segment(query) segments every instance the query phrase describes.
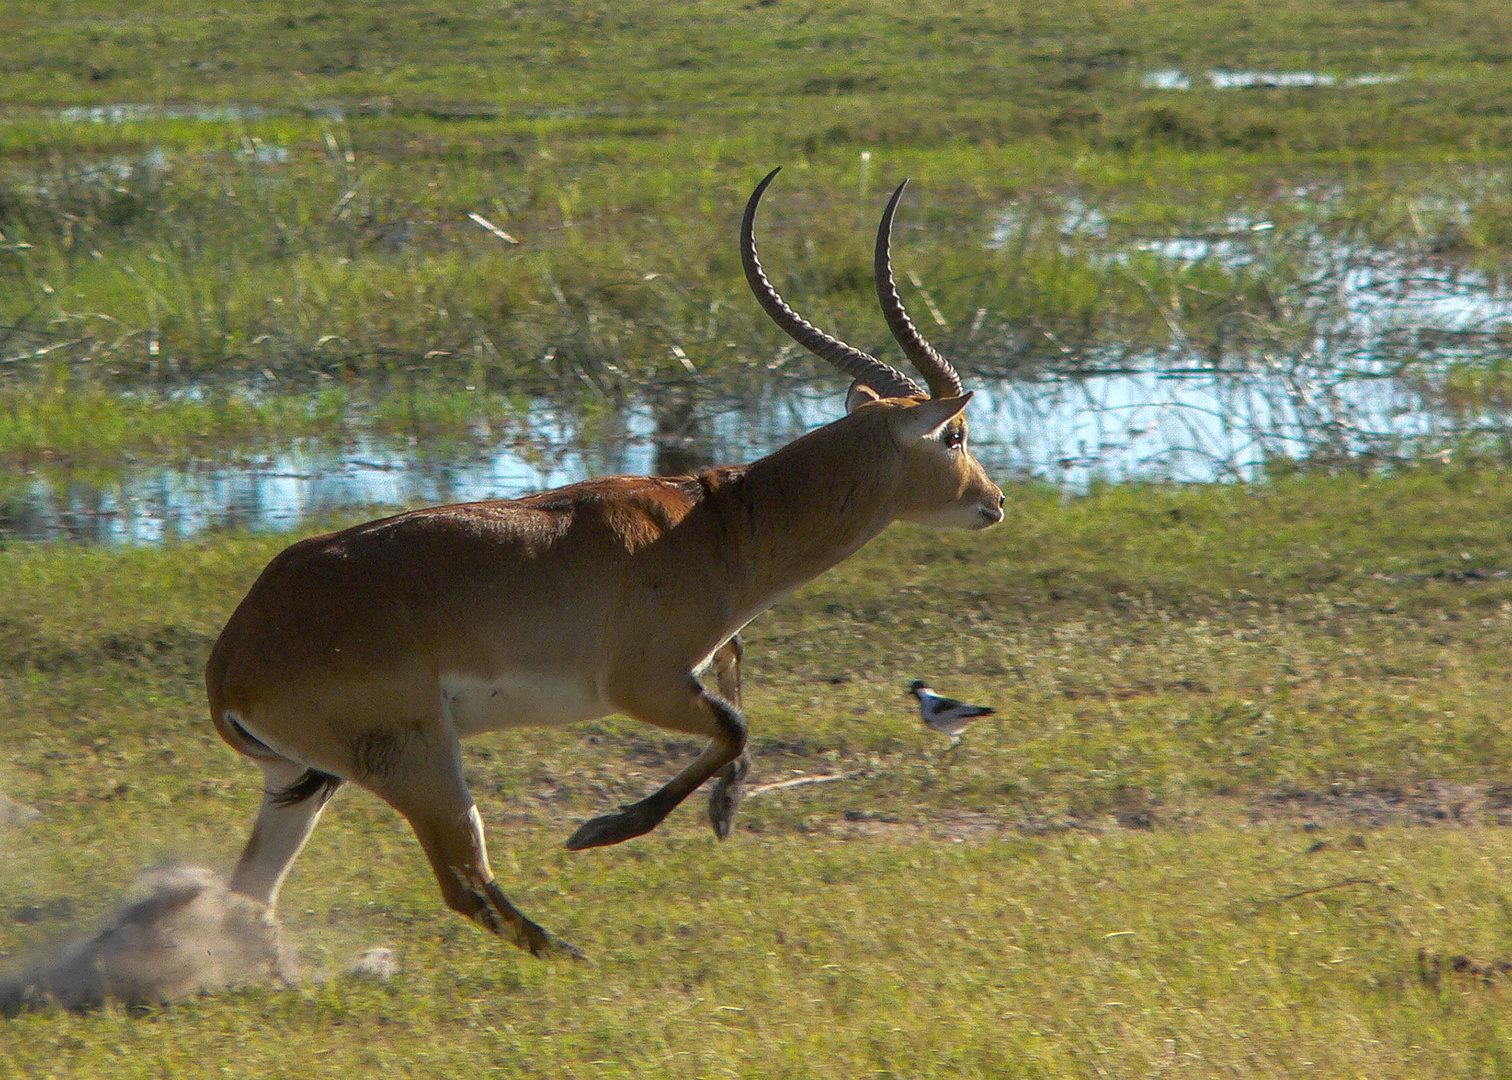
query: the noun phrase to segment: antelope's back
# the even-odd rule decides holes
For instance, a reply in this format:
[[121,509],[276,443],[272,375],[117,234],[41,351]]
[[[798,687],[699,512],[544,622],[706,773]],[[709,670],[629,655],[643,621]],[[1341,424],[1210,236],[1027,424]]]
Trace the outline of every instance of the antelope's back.
[[616,477],[589,481],[519,499],[422,509],[296,542],[270,561],[232,615],[211,652],[206,677],[213,712],[268,693],[349,694],[355,682],[372,686],[460,671],[488,677],[501,666],[585,669],[600,655],[629,583],[671,554],[659,549],[700,498],[701,485],[693,478]]

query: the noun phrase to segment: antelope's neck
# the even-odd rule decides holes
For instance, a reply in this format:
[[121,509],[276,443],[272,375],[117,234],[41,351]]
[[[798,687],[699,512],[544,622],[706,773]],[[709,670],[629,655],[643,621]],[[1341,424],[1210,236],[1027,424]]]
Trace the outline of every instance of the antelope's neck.
[[817,430],[749,466],[707,494],[710,509],[721,526],[719,548],[732,582],[736,609],[749,619],[779,598],[836,565],[880,532],[892,519],[896,455],[886,428],[879,424],[852,424],[842,421]]

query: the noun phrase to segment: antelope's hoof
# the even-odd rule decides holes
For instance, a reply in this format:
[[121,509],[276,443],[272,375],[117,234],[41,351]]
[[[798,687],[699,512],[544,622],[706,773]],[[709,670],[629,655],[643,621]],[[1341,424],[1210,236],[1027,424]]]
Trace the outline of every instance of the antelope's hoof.
[[716,836],[721,841],[728,839],[732,832],[734,821],[744,792],[741,785],[728,785],[720,783],[711,794],[709,805],[709,818]]
[[520,929],[516,944],[538,959],[570,959],[576,961],[588,961],[587,953],[529,920],[525,920],[523,925]]
[[586,953],[546,930],[523,914],[508,899],[494,880],[483,881],[480,886],[473,886],[463,874],[457,874],[481,902],[473,914],[487,929],[537,958],[550,959],[565,957],[577,960],[587,960]]
[[617,812],[594,818],[580,826],[567,841],[566,849],[574,851],[616,844],[649,832],[657,823],[658,819],[654,819],[637,804],[623,808]]

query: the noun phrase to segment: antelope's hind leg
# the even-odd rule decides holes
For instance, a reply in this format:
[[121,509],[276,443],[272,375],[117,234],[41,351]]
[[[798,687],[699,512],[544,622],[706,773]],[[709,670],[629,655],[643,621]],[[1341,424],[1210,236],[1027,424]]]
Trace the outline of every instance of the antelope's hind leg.
[[[749,750],[743,746],[739,756],[724,767],[711,793],[709,803],[709,819],[718,839],[726,840],[732,832],[734,819],[745,793],[744,782],[750,770]],[[720,695],[739,710],[741,704],[741,662],[743,654],[743,644],[737,635],[718,650],[713,657],[713,664]]]
[[321,811],[343,781],[338,778],[282,757],[256,759],[264,775],[264,794],[255,824],[228,885],[231,891],[274,907],[278,893],[291,865],[313,830]]
[[409,734],[402,757],[394,756],[388,760],[403,762],[403,768],[391,767],[361,778],[361,783],[398,810],[410,823],[431,864],[446,905],[536,957],[565,956],[584,960],[585,953],[533,922],[512,904],[498,885],[488,862],[482,819],[464,782],[460,748],[452,734],[433,729]]
[[[726,792],[745,774],[741,762],[745,754],[747,731],[745,719],[734,705],[707,690],[689,673],[676,683],[658,691],[640,686],[627,687],[612,699],[617,709],[637,719],[670,730],[711,737],[711,742],[702,754],[659,790],[636,802],[622,807],[617,812],[594,818],[579,827],[565,845],[571,851],[610,845],[648,833],[707,779],[735,765]],[[731,803],[729,813],[732,818],[735,805]]]

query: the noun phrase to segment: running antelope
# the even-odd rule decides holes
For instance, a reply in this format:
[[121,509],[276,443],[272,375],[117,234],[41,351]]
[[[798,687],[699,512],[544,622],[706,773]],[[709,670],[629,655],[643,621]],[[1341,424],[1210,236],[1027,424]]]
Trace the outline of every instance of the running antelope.
[[[903,373],[819,330],[794,313],[768,281],[757,258],[753,220],[775,170],[757,186],[744,211],[740,245],[746,278],[765,312],[794,340],[852,377],[845,416],[750,464],[682,476],[598,478],[518,499],[421,509],[295,543],[270,562],[235,611],[212,650],[205,675],[211,716],[222,738],[261,767],[266,784],[258,816],[229,888],[270,905],[329,797],[348,780],[387,801],[409,821],[432,865],[446,904],[534,955],[580,953],[524,916],[503,894],[488,863],[482,821],[464,781],[460,738],[521,725],[564,725],[620,713],[666,729],[710,738],[708,747],[663,787],[639,801],[584,823],[566,843],[572,851],[617,843],[650,831],[702,783],[716,777],[708,812],[717,837],[729,836],[748,769],[746,720],[740,710],[740,629],[775,602],[849,556],[894,520],[979,530],[1002,520],[1004,496],[967,449],[966,394],[954,368],[917,333],[896,291],[889,261],[891,226],[903,185],[893,194],[878,227],[874,271],[882,311],[895,338],[930,387],[928,393]],[[717,694],[699,681],[712,670]]]

